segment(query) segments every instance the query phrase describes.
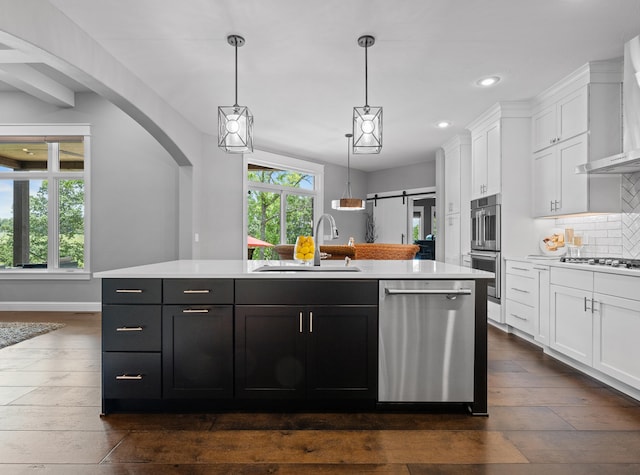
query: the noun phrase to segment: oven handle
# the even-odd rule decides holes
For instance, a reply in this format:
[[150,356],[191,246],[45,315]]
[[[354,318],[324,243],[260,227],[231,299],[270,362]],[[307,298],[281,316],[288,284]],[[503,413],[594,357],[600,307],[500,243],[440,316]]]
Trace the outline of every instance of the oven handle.
[[481,253],[473,251],[472,251],[470,252],[469,253],[470,257],[487,261],[497,261],[499,258],[499,253]]

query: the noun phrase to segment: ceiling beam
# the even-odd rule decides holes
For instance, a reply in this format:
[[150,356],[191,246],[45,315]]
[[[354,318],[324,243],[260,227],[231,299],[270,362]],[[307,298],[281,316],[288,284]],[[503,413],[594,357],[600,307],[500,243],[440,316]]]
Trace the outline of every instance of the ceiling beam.
[[0,80],[41,100],[62,107],[74,107],[75,103],[75,95],[73,91],[36,70],[27,64],[7,63],[0,63]]
[[33,56],[18,50],[12,49],[4,49],[0,51],[0,64],[7,63],[29,63],[40,62],[42,61],[35,60]]

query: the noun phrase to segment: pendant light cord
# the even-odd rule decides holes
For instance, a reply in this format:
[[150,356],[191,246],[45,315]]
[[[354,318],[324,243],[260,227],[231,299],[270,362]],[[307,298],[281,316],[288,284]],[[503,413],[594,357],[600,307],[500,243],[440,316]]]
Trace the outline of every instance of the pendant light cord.
[[347,188],[347,192],[348,198],[352,198],[351,190],[350,171],[350,137],[347,137],[348,141],[347,142],[348,148],[347,146],[348,152],[348,175]]
[[368,103],[368,44],[365,44],[365,96],[365,107],[369,108]]
[[235,52],[235,101],[234,106],[238,108],[238,54],[238,48],[237,39],[234,46]]

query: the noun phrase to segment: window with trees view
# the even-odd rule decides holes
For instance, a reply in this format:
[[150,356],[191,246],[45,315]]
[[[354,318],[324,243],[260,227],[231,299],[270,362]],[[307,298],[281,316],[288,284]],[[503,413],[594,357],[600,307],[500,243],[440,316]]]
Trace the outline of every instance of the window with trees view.
[[[254,163],[249,163],[247,169],[247,186],[248,190],[247,205],[247,229],[250,236],[274,245],[282,243],[294,244],[298,235],[313,235],[313,228],[315,207],[318,200],[318,177],[312,173],[281,168]],[[272,247],[259,246],[252,252],[252,259],[279,259]]]
[[33,269],[85,269],[87,252],[85,239],[87,224],[85,216],[86,198],[85,175],[85,148],[87,136],[12,136],[0,135],[0,269],[8,270]]

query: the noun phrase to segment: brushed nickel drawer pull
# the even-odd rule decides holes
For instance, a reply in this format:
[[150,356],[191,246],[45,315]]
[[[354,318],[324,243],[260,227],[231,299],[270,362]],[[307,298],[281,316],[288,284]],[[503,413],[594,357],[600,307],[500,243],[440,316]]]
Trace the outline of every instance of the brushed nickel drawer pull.
[[207,313],[210,311],[207,309],[186,309],[182,310],[182,313]]
[[313,331],[313,312],[310,312],[310,333],[314,332]]
[[137,327],[120,327],[116,328],[116,331],[119,332],[136,332],[143,331],[143,327],[139,326]]
[[143,293],[143,290],[141,289],[116,289],[116,293]]
[[114,378],[117,380],[142,380],[143,378],[144,377],[140,374],[134,375],[122,374],[124,375],[119,375]]
[[303,331],[303,312],[299,312],[299,333],[302,333]]
[[515,288],[511,288],[511,290],[522,293],[529,293],[531,292],[526,290]]
[[527,268],[525,268],[512,266],[512,269],[517,270],[529,272],[531,270]]
[[207,289],[202,289],[204,290],[184,290],[183,293],[186,294],[209,294],[211,290]]

